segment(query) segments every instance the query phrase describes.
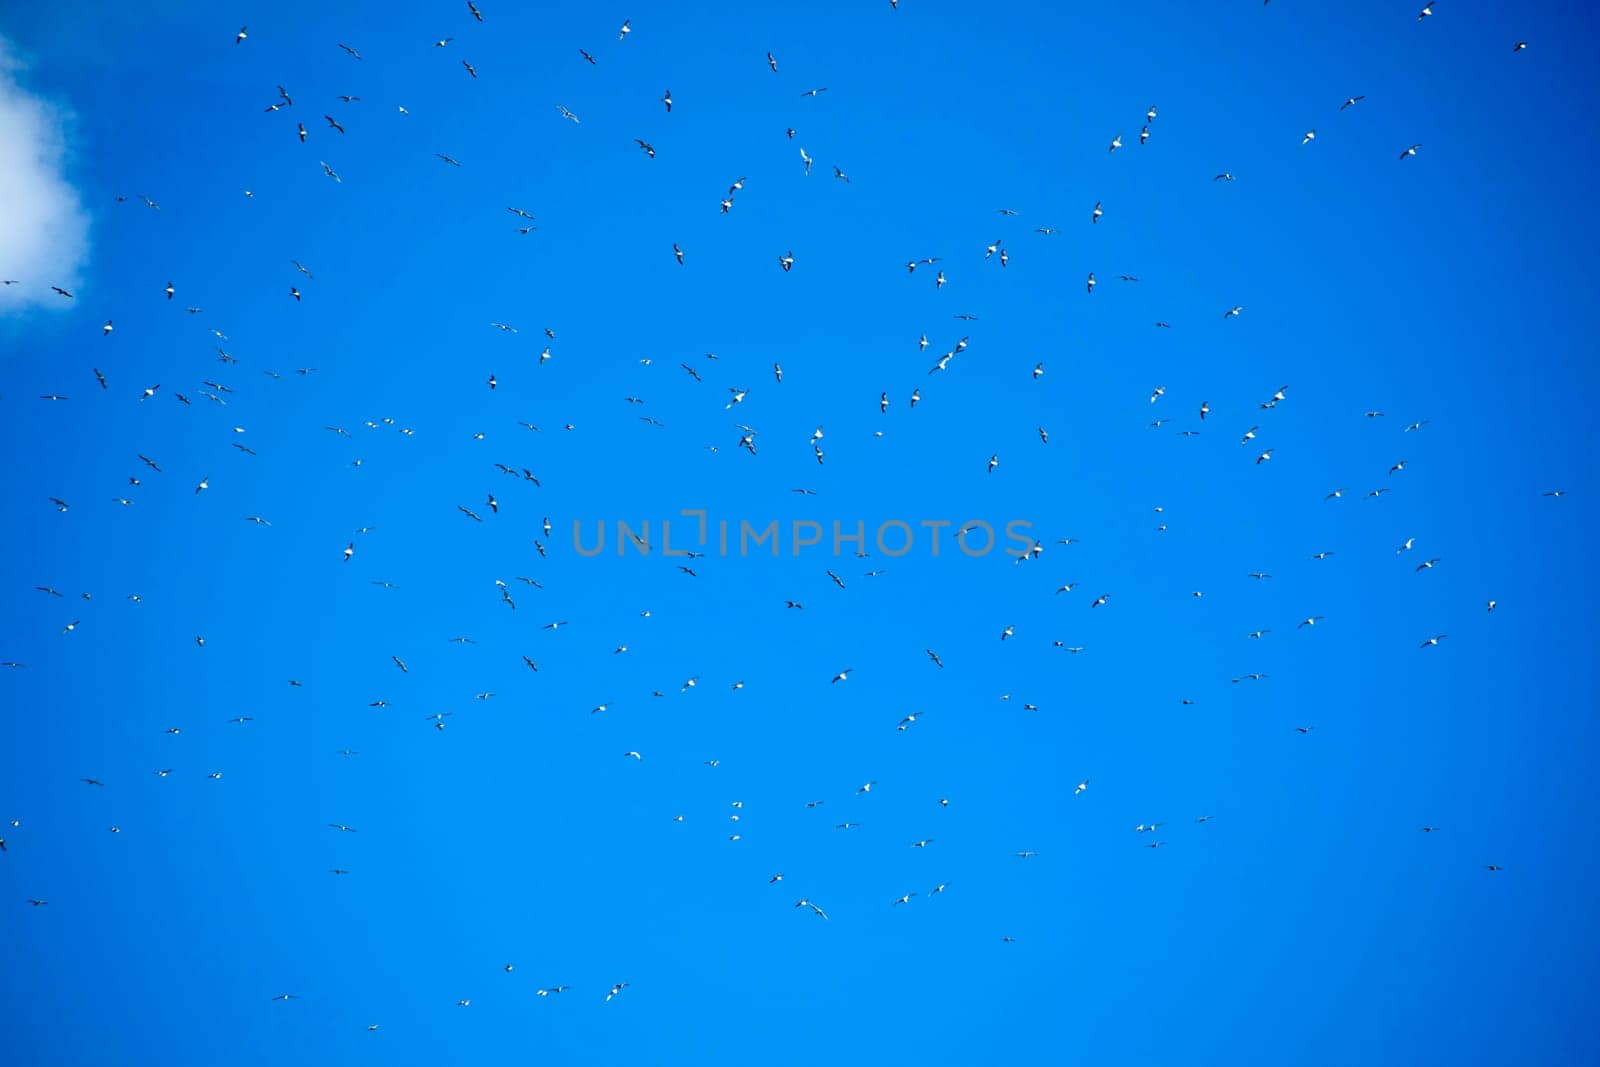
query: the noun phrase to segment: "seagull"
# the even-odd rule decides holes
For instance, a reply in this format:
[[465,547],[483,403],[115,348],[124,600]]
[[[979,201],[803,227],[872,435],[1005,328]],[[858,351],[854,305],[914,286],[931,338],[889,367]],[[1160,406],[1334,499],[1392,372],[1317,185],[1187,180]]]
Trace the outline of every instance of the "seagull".
[[1409,156],[1415,156],[1422,144],[1413,144],[1403,151],[1398,158],[1402,161]]
[[1306,144],[1314,140],[1316,136],[1316,132],[1314,128],[1305,133],[1301,142],[1302,145]]
[[1433,0],[1429,1],[1418,14],[1417,19],[1419,22],[1433,14]]
[[625,40],[631,31],[629,19],[625,19],[619,30],[619,41]]
[[806,151],[802,146],[799,150],[804,167],[804,171],[805,175],[809,176],[814,160]]
[[1323,616],[1312,616],[1298,623],[1297,628],[1314,627],[1318,621],[1323,620]]
[[1419,645],[1420,649],[1436,645],[1448,635],[1440,634],[1428,638]]
[[1244,310],[1243,306],[1234,306],[1226,311],[1225,310],[1224,317],[1226,319],[1236,317]]
[[1086,281],[1086,292],[1092,294],[1094,288],[1097,283],[1094,273],[1092,271],[1088,273]]
[[804,907],[808,908],[816,915],[825,920],[829,919],[826,913],[818,906],[806,899],[801,899],[794,904],[796,908]]
[[655,158],[656,152],[652,145],[640,139],[635,138],[635,142],[646,154],[651,159]]
[[358,51],[344,43],[339,43],[338,47],[357,60],[361,60],[362,58]]
[[1360,101],[1365,99],[1365,95],[1359,95],[1348,98],[1340,105],[1339,110],[1343,111],[1353,106]]
[[841,671],[830,679],[830,683],[836,683],[848,680],[848,676],[853,670],[853,668],[848,668]]
[[1103,215],[1102,202],[1097,201],[1092,211],[1091,222],[1097,225],[1099,218]]
[[1234,175],[1228,172],[1224,172],[1215,176],[1212,181],[1223,181],[1232,182],[1236,180]]
[[833,165],[834,177],[847,183],[850,183],[851,179],[836,165]]
[[1108,149],[1108,153],[1113,152],[1123,146],[1121,136],[1119,133],[1111,143]]

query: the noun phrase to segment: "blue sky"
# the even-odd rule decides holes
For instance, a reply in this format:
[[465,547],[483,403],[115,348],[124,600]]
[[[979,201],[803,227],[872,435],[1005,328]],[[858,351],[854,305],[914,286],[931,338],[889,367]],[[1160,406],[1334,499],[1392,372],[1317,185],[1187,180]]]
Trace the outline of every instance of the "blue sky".
[[[1594,735],[1593,386],[1595,16],[1581,5],[1354,4],[1158,3],[1080,11],[905,2],[509,10],[453,4],[39,6],[2,11],[0,301],[1,529],[0,676],[0,930],[15,1063],[463,1062],[528,1055],[559,1063],[1460,1062],[1592,1060],[1596,867],[1588,816]],[[580,557],[571,527],[669,520],[682,547],[697,507],[729,523],[784,524],[781,557]],[[1040,557],[933,555],[923,521],[1030,522]],[[918,527],[905,557],[788,550],[793,521]]]

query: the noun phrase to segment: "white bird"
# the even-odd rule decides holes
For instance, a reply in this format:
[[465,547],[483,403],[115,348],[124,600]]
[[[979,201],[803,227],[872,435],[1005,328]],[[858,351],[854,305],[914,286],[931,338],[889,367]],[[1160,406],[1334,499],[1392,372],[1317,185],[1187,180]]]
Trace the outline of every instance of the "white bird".
[[825,920],[829,919],[826,913],[818,906],[806,899],[803,898],[795,903],[794,907],[807,907],[816,915]]

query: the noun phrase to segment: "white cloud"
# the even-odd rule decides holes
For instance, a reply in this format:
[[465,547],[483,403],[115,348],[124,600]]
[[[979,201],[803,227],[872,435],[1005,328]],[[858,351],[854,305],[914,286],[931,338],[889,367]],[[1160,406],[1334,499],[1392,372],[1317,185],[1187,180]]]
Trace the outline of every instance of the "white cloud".
[[71,289],[86,258],[89,221],[77,193],[65,177],[67,114],[24,89],[18,79],[21,68],[7,42],[0,37],[0,279],[16,279],[19,284],[0,286],[0,315],[38,303],[47,307],[71,306],[50,291],[53,284]]

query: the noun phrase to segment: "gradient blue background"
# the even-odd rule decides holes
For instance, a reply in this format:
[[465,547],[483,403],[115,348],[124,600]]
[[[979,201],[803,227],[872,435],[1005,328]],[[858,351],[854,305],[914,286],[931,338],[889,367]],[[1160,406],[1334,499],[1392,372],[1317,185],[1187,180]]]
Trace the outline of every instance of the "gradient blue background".
[[[0,496],[5,502],[0,657],[28,664],[0,675],[0,832],[0,978],[10,1063],[1062,1063],[1573,1063],[1595,1059],[1594,566],[1595,17],[1585,5],[1407,4],[975,5],[933,1],[523,9],[486,0],[481,26],[458,3],[10,5],[0,30],[32,63],[24,84],[73,110],[71,175],[93,215],[90,262],[71,306],[0,318]],[[927,555],[726,559],[577,558],[570,523],[669,518],[693,506],[730,520],[1029,519],[1046,550],[1038,561]],[[964,334],[972,343],[941,376],[925,371]],[[534,469],[543,488],[499,475],[493,462]],[[739,421],[761,430],[755,458],[737,448]],[[225,408],[199,396],[205,378],[230,386]],[[296,106],[266,115],[282,83]],[[1010,266],[981,256],[1001,236]]]

